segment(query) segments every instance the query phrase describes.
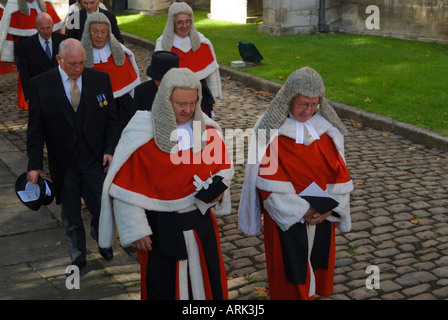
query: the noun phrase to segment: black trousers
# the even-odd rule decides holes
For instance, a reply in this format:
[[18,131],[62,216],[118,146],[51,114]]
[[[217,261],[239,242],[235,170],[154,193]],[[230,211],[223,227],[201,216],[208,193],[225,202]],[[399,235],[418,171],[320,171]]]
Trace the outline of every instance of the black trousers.
[[100,163],[97,161],[84,162],[86,161],[74,161],[69,167],[66,173],[61,193],[61,213],[64,230],[68,243],[69,252],[73,265],[86,261],[86,241],[85,230],[81,214],[81,197],[83,198],[87,208],[92,216],[91,223],[91,235],[97,242],[98,238],[99,219],[101,204],[101,197],[102,187],[105,175],[104,170]]

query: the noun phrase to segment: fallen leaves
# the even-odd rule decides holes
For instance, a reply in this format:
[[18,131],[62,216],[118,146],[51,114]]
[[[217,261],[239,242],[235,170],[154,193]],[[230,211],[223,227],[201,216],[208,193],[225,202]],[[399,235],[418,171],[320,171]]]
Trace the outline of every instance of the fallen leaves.
[[[53,245],[57,246],[61,246],[62,244],[61,240],[58,241]],[[45,248],[47,248],[50,246],[47,244],[43,244],[44,249]]]
[[353,126],[358,128],[362,128],[363,125],[361,123],[354,120],[350,120],[350,121]]
[[251,293],[255,295],[258,297],[266,297],[268,296],[267,292],[266,287],[254,287],[255,289],[256,290]]

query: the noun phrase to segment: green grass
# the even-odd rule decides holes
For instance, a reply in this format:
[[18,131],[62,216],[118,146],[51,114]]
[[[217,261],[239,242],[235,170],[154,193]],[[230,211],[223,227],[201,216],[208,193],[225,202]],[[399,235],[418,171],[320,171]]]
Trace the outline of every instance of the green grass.
[[[294,70],[306,66],[316,69],[323,77],[326,87],[326,96],[331,100],[344,103],[364,110],[387,116],[434,131],[448,137],[448,46],[436,43],[427,43],[383,37],[342,34],[315,34],[277,37],[259,33],[257,24],[238,24],[207,19],[207,11],[195,10],[195,27],[212,41],[219,64],[230,66],[230,61],[241,60],[237,46],[238,41],[253,42],[264,57],[260,65],[241,70],[281,84]],[[118,15],[119,28],[123,31],[143,37],[154,42],[162,33],[167,20],[167,14],[161,15]]]

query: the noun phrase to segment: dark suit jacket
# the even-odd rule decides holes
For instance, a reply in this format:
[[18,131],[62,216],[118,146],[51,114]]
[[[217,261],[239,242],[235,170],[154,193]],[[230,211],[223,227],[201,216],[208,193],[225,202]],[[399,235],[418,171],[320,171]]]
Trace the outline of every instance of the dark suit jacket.
[[49,70],[58,65],[56,58],[59,49],[59,45],[63,40],[67,38],[64,34],[52,32],[52,60],[49,59],[39,41],[38,34],[33,35],[22,42],[19,51],[19,61],[18,66],[22,85],[26,101],[29,99],[29,85],[30,79],[39,74]]
[[133,106],[134,114],[138,110],[146,110],[150,111],[158,89],[154,81],[155,80],[149,80],[138,85],[135,89],[134,94]]
[[[84,28],[85,23],[87,19],[87,11],[83,8],[82,10],[73,12],[72,14],[79,14],[80,16],[80,28],[78,29],[76,28],[68,29],[68,34],[67,32],[68,37],[73,38],[77,38],[75,39],[81,40],[83,34]],[[120,42],[124,44],[124,40],[123,39],[120,31],[118,27],[117,21],[115,16],[112,12],[99,8],[99,12],[100,12],[106,15],[109,20],[111,24],[111,31],[117,39]]]
[[[45,142],[47,146],[49,167],[57,201],[60,202],[60,193],[66,171],[74,156],[77,137],[72,107],[65,93],[58,67],[54,68],[31,79],[30,88],[31,96],[29,110],[29,118],[27,134],[28,170],[34,170],[43,169],[43,147]],[[84,107],[83,131],[85,139],[96,160],[102,163],[104,154],[113,154],[119,138],[118,133],[118,121],[109,74],[91,69],[85,68],[82,75],[82,89],[80,102]],[[101,107],[98,101],[98,95],[105,94],[109,105]]]

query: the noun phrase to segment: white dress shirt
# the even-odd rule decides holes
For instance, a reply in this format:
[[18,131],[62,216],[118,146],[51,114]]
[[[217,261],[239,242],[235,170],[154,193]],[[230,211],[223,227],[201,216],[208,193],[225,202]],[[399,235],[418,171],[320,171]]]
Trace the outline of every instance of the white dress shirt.
[[[46,51],[46,45],[45,41],[47,41],[41,37],[39,33],[38,36],[38,38],[41,45],[44,51],[45,53]],[[52,42],[52,38],[50,37],[48,40],[48,44],[50,51],[51,56],[53,56]]]
[[[58,67],[61,77],[65,92],[67,97],[71,104],[71,98],[70,91],[71,81],[70,79],[63,69],[59,66]],[[76,83],[78,87],[80,92],[82,92],[82,74],[76,81]]]

